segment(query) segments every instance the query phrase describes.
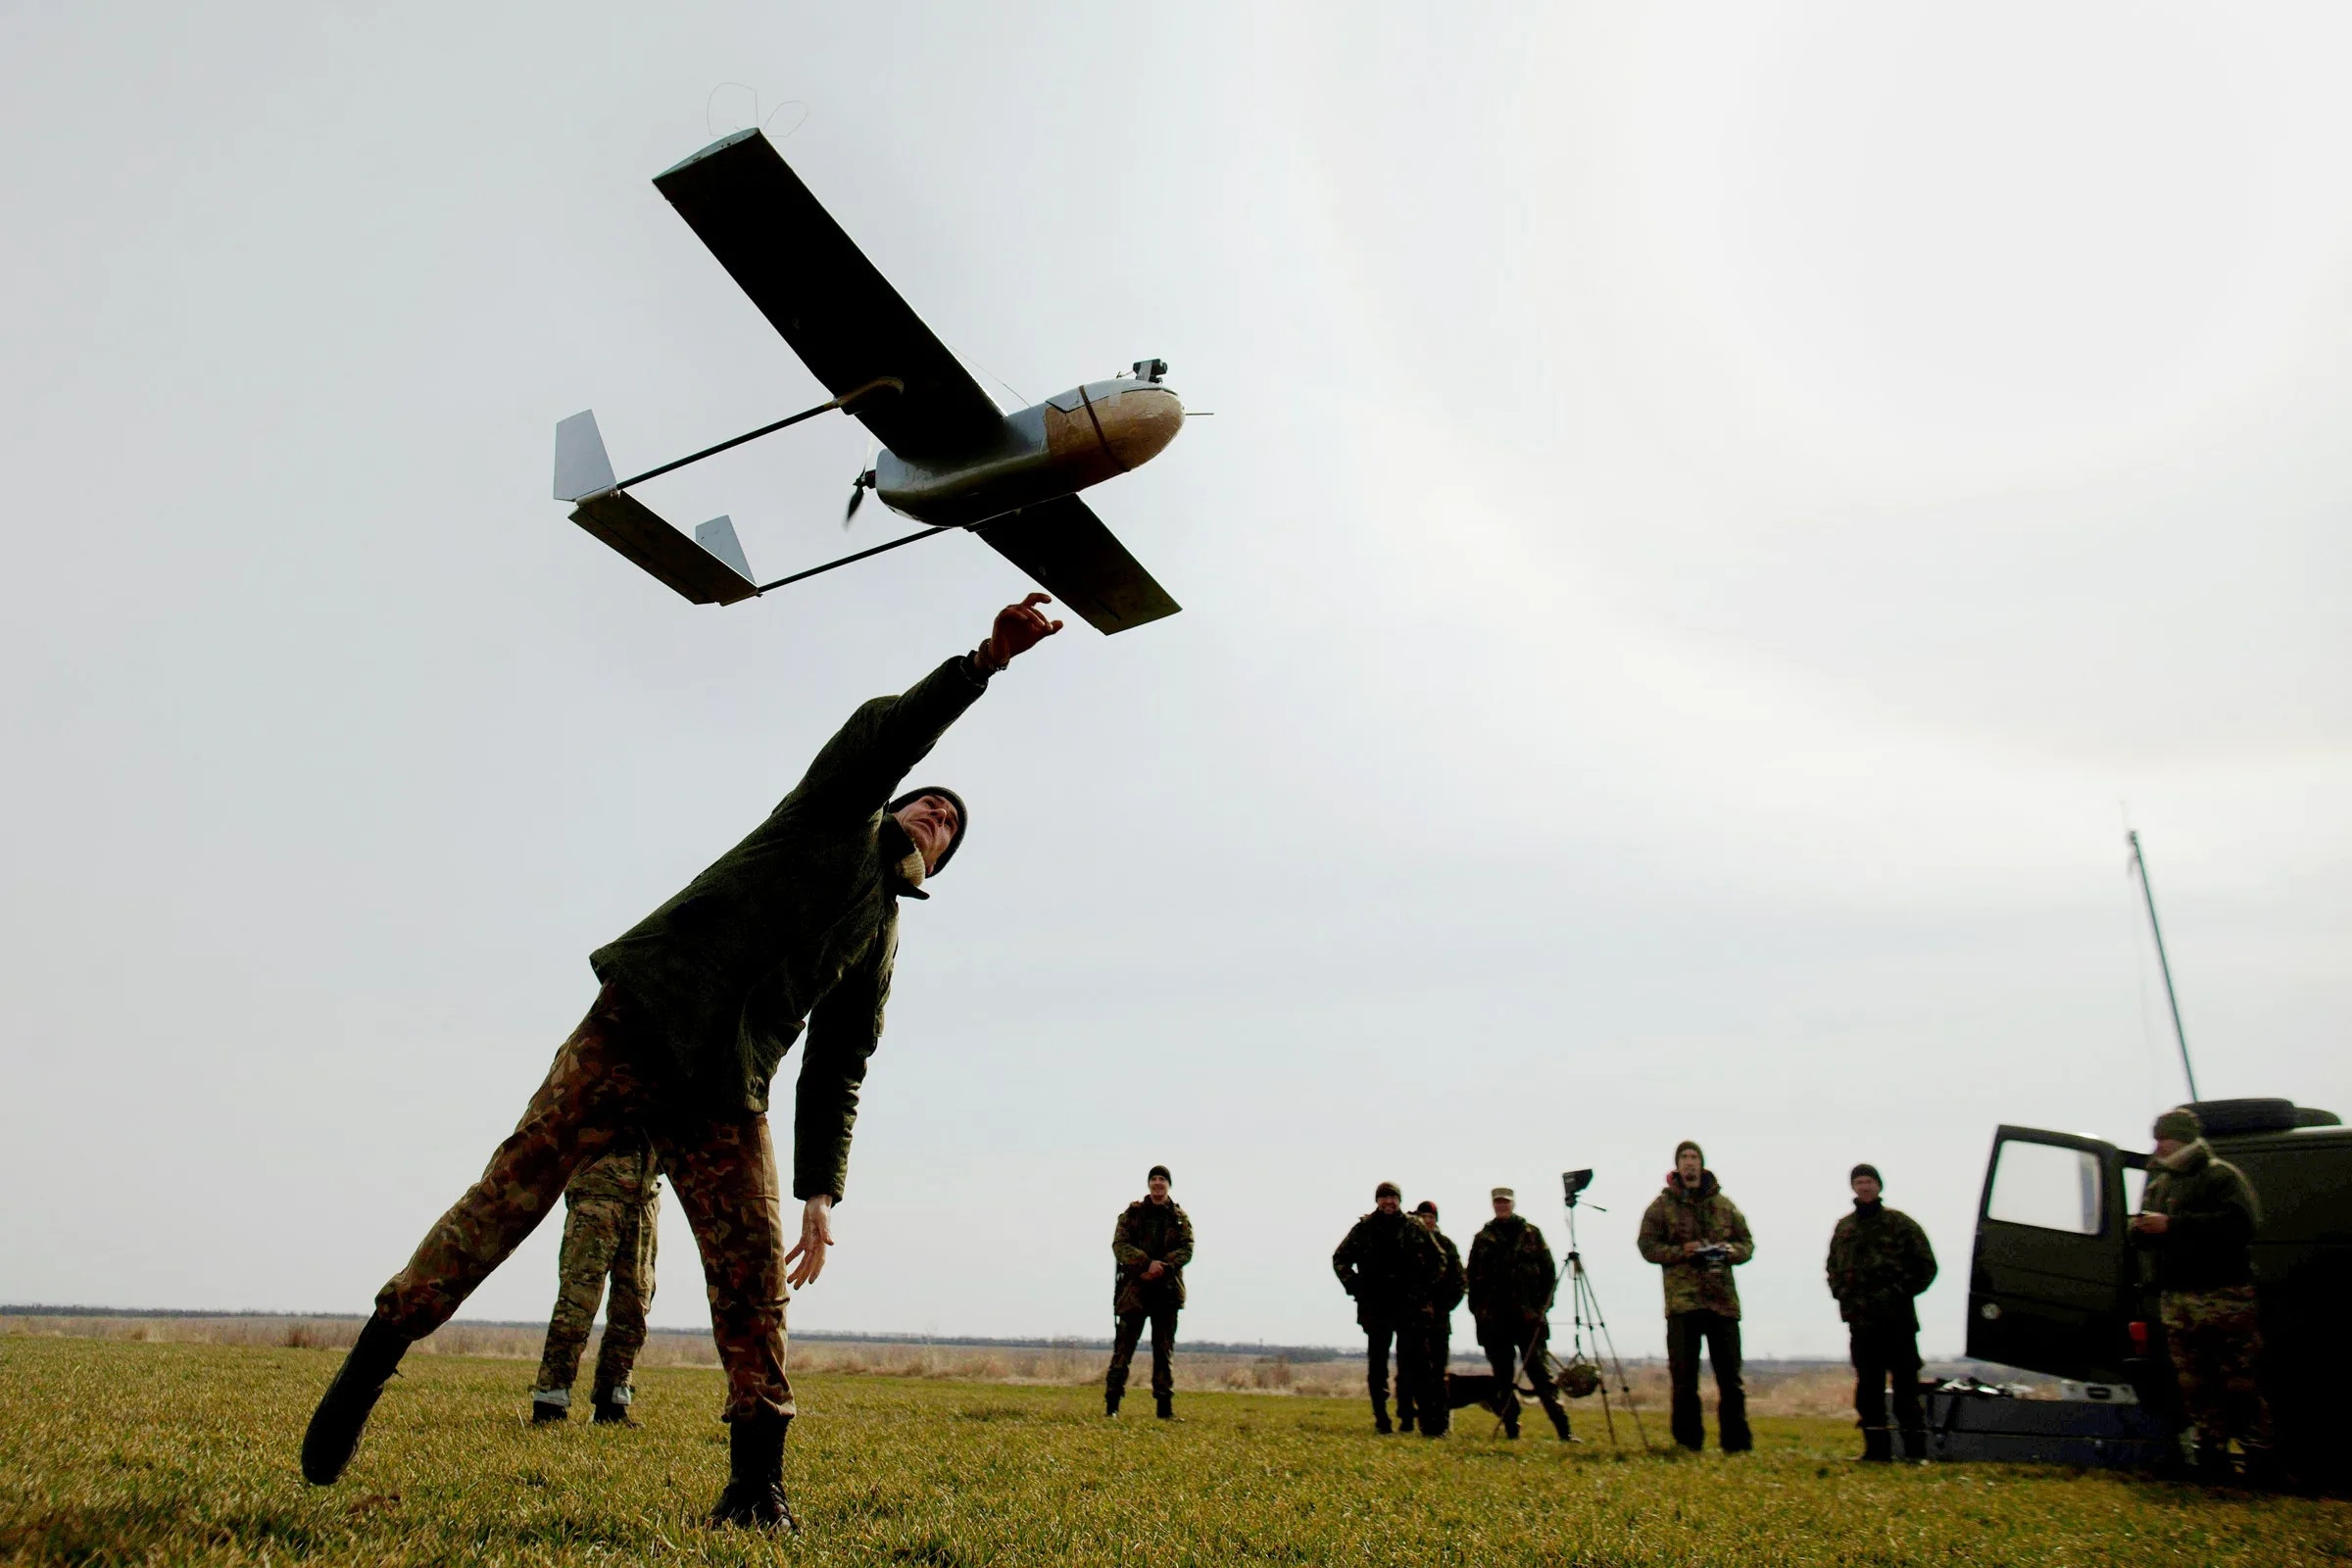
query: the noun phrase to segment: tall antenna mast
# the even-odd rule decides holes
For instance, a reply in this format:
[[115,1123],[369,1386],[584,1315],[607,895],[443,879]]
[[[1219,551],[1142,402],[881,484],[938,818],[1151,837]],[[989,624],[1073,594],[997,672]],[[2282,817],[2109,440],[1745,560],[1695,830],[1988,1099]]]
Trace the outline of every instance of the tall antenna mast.
[[2174,984],[2170,969],[2143,853],[2135,829],[2128,829],[2128,842],[2132,852],[2132,865],[2142,890],[2158,954],[2180,1053],[2192,1102],[2200,1099],[2197,1088]]

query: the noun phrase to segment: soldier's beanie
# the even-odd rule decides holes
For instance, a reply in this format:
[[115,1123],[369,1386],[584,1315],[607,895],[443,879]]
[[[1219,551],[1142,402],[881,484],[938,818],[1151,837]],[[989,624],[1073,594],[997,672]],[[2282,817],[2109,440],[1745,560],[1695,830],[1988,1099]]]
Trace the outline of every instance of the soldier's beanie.
[[942,786],[926,786],[906,793],[889,803],[888,811],[894,813],[925,796],[938,796],[950,802],[956,812],[956,824],[948,846],[928,874],[935,875],[945,869],[958,849],[968,828],[969,814],[965,802],[956,791]]
[[2186,1106],[2179,1106],[2162,1114],[2155,1120],[2152,1131],[2155,1138],[2160,1140],[2167,1139],[2182,1143],[2195,1142],[2202,1134],[2202,1123],[2195,1111]]
[[1867,1162],[1862,1162],[1855,1165],[1849,1173],[1849,1182],[1866,1177],[1885,1185],[1877,1167]]
[[1686,1139],[1677,1145],[1674,1153],[1674,1157],[1678,1162],[1682,1152],[1689,1151],[1698,1154],[1703,1164],[1705,1158],[1702,1148],[1694,1141]]
[[1167,1167],[1160,1164],[1154,1164],[1148,1173],[1148,1181],[1154,1178],[1170,1182],[1172,1185],[1172,1176]]
[[1434,1218],[1439,1217],[1440,1209],[1434,1201],[1424,1199],[1416,1207],[1414,1212],[1418,1214],[1426,1214]]
[[1396,1198],[1401,1200],[1401,1192],[1399,1187],[1393,1182],[1385,1180],[1377,1184],[1375,1191],[1376,1201],[1382,1198]]

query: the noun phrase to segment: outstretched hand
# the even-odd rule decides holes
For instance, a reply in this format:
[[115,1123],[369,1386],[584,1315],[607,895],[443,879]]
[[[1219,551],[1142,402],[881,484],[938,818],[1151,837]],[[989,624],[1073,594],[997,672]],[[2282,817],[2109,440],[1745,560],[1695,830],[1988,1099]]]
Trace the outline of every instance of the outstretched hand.
[[789,1287],[798,1288],[812,1282],[821,1274],[827,1250],[832,1244],[829,1222],[831,1196],[820,1195],[805,1200],[801,1238],[785,1256]]
[[1019,605],[1007,606],[997,614],[990,637],[980,646],[979,655],[994,669],[1004,669],[1015,657],[1062,629],[1064,622],[1058,619],[1050,620],[1036,607],[1054,602],[1044,592],[1031,592]]

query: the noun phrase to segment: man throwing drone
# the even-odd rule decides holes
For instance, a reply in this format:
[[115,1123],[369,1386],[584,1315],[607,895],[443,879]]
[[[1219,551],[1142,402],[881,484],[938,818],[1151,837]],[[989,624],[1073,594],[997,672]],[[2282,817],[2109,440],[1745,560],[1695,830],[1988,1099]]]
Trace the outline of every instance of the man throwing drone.
[[[948,865],[969,824],[962,799],[943,787],[899,792],[906,775],[1011,660],[1063,627],[1041,612],[1044,593],[1001,611],[979,649],[948,661],[904,694],[862,705],[765,821],[659,909],[590,958],[603,990],[478,1182],[432,1227],[407,1265],[378,1292],[374,1312],[314,1415],[303,1445],[303,1474],[316,1485],[335,1482],[352,1457],[369,1413],[409,1345],[437,1329],[556,1206],[572,1172],[640,1125],[648,1132],[686,1213],[703,1258],[717,1349],[726,1373],[732,1472],[710,1521],[794,1530],[782,1480],[782,1449],[795,1407],[784,1365],[787,1290],[817,1279],[830,1245],[829,1211],[842,1195],[859,1090],[878,1040],[896,953],[898,900],[927,898],[922,885]],[[803,1201],[799,1239],[787,1252],[766,1113],[771,1078],[806,1030],[794,1110],[793,1194]]]

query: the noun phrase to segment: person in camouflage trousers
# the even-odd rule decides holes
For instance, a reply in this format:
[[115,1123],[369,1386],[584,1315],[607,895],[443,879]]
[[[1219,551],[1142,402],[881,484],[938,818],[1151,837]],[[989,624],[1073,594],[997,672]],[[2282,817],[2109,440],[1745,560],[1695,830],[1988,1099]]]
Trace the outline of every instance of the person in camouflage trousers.
[[1548,1368],[1548,1312],[1557,1288],[1557,1268],[1541,1230],[1515,1212],[1515,1193],[1509,1188],[1494,1188],[1490,1195],[1494,1215],[1474,1238],[1465,1274],[1468,1298],[1480,1344],[1487,1352],[1500,1390],[1500,1409],[1507,1439],[1519,1437],[1517,1385],[1523,1369],[1561,1442],[1571,1441],[1570,1421]]
[[[1332,1256],[1334,1271],[1343,1287],[1355,1301],[1357,1321],[1367,1338],[1366,1381],[1376,1431],[1387,1435],[1394,1430],[1389,1413],[1391,1343],[1397,1350],[1397,1405],[1409,1427],[1431,1381],[1422,1359],[1430,1340],[1429,1317],[1444,1266],[1443,1255],[1428,1230],[1401,1211],[1401,1194],[1396,1183],[1384,1181],[1375,1186],[1375,1209],[1357,1219]],[[1441,1386],[1435,1403],[1442,1412],[1446,1405]]]
[[1672,1392],[1671,1426],[1677,1444],[1693,1451],[1703,1446],[1703,1417],[1697,1383],[1699,1353],[1703,1346],[1713,1370],[1718,1394],[1719,1445],[1726,1453],[1752,1449],[1752,1437],[1745,1415],[1740,1333],[1740,1301],[1731,1269],[1751,1259],[1755,1246],[1743,1216],[1705,1165],[1700,1147],[1688,1139],[1676,1147],[1676,1168],[1643,1214],[1638,1244],[1642,1258],[1661,1267]]
[[654,1297],[660,1189],[657,1157],[643,1129],[630,1129],[604,1155],[580,1166],[564,1189],[566,1214],[558,1266],[560,1287],[533,1394],[532,1418],[535,1425],[566,1420],[578,1363],[610,1277],[610,1300],[592,1387],[593,1419],[596,1423],[634,1426],[631,1371],[646,1335],[646,1315]]
[[2242,1170],[2212,1152],[2194,1109],[2183,1106],[2158,1116],[2141,1211],[2132,1222],[2132,1239],[2153,1254],[2161,1316],[2184,1412],[2195,1432],[2198,1471],[2212,1481],[2230,1476],[2229,1444],[2233,1437],[2244,1451],[2248,1471],[2259,1478],[2268,1472],[2273,1456],[2270,1416],[2258,1380],[2263,1348],[2250,1247],[2260,1220],[2259,1200]]
[[1177,1317],[1187,1298],[1182,1272],[1193,1256],[1194,1237],[1188,1215],[1170,1197],[1171,1176],[1165,1165],[1153,1165],[1148,1175],[1148,1196],[1129,1204],[1116,1223],[1113,1236],[1115,1338],[1105,1380],[1105,1416],[1117,1416],[1128,1380],[1131,1362],[1148,1318],[1151,1326],[1152,1391],[1158,1419],[1172,1419],[1173,1354]]
[[[944,662],[904,694],[862,704],[762,824],[665,904],[589,959],[603,989],[477,1183],[432,1226],[406,1266],[379,1291],[372,1315],[316,1409],[302,1445],[302,1473],[317,1486],[337,1481],[356,1451],[368,1418],[409,1346],[438,1328],[551,1211],[576,1170],[642,1127],[687,1216],[702,1257],[716,1347],[725,1374],[731,1472],[710,1523],[795,1530],[781,1476],[785,1436],[795,1410],[785,1365],[788,1292],[817,1279],[832,1242],[830,1212],[842,1196],[860,1089],[880,1036],[897,948],[899,905],[946,868],[969,825],[960,796],[935,787],[895,795],[908,772],[1012,659],[1062,627],[1040,612],[1045,594],[1002,610],[981,648]],[[772,1080],[786,1054],[806,1034],[794,1104],[793,1193],[802,1200],[800,1235],[788,1251],[767,1112]]]
[[1426,1379],[1416,1394],[1415,1409],[1420,1430],[1425,1437],[1443,1437],[1449,1427],[1451,1402],[1446,1390],[1446,1372],[1450,1362],[1451,1313],[1464,1298],[1466,1285],[1463,1263],[1455,1244],[1439,1229],[1440,1209],[1435,1202],[1424,1199],[1412,1211],[1441,1250],[1443,1265],[1432,1299],[1425,1346],[1419,1347],[1419,1360]]
[[1863,1461],[1891,1462],[1892,1448],[1887,1423],[1886,1384],[1892,1379],[1894,1419],[1901,1432],[1906,1459],[1925,1460],[1928,1442],[1919,1392],[1918,1322],[1914,1298],[1935,1280],[1938,1268],[1925,1231],[1910,1217],[1884,1204],[1882,1180],[1876,1166],[1861,1162],[1849,1173],[1854,1208],[1835,1226],[1826,1263],[1828,1285],[1849,1329],[1849,1353],[1856,1375],[1854,1403],[1864,1439]]

